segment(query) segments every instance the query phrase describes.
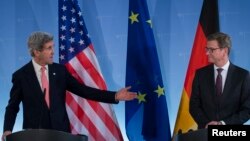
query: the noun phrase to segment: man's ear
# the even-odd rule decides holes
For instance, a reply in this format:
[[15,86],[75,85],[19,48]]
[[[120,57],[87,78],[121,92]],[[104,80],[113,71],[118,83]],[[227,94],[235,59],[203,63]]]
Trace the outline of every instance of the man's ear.
[[39,55],[41,52],[42,51],[35,50],[33,51],[35,56],[39,56]]
[[228,50],[229,51],[227,47],[223,48],[223,49],[226,54],[228,54]]

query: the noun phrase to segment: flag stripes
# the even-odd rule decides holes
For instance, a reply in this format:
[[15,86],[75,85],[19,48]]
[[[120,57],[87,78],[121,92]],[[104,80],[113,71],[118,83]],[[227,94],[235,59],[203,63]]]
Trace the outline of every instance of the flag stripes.
[[[95,116],[91,116],[86,122],[89,123],[92,119],[99,128],[101,124],[109,122],[111,124],[107,124],[104,131],[108,130],[112,133],[119,129],[115,122],[112,120],[113,111],[109,110],[111,109],[108,104],[99,103],[99,105],[96,105],[96,102],[89,100],[88,101],[80,98],[77,98],[80,100],[74,100],[70,97],[67,97],[70,102],[71,105],[68,104],[69,108],[70,106],[73,112],[75,110],[73,109],[78,109],[78,112],[76,111],[78,115],[78,117],[85,116],[89,116],[85,114],[80,114],[79,112],[82,111],[82,113],[85,113],[81,109],[80,107],[82,107],[86,110],[91,108],[96,114]],[[76,55],[82,57],[77,57],[72,59],[69,63],[65,64],[70,73],[79,81],[83,83],[83,82],[87,85],[91,85],[96,88],[102,88],[106,89],[106,84],[105,86],[104,81],[101,77],[101,75],[99,75],[99,77],[94,78],[90,76],[92,72],[96,73],[97,71],[92,68],[96,68],[91,62],[87,60],[85,53],[87,52],[83,52]],[[95,117],[100,115],[102,115],[102,123],[95,122],[98,121]],[[102,136],[96,132],[98,131],[93,129],[91,130],[97,134],[96,138],[97,137],[99,138]],[[92,69],[92,71],[87,72],[86,70],[90,65]],[[94,82],[94,79],[99,79],[99,85],[95,84],[98,83],[98,82]],[[76,72],[80,70],[81,69],[73,69],[76,67],[81,68],[82,72]],[[89,104],[86,108],[86,105],[81,104],[85,102]],[[74,105],[72,104],[77,104],[75,103],[79,103],[79,105]],[[93,113],[93,112],[88,114],[90,115],[94,114]],[[81,81],[85,79],[87,79],[87,81]],[[122,138],[118,136],[117,136],[116,138]],[[94,125],[88,125],[91,127]],[[72,97],[76,97],[74,96],[72,95]],[[108,133],[111,135],[113,134]],[[104,82],[102,83],[100,83],[100,82]]]
[[[196,69],[206,65],[206,64],[208,64],[207,54],[206,56],[205,51],[206,41],[207,43],[206,37],[202,28],[201,24],[198,24],[198,25],[194,42],[192,50],[192,54],[190,58],[189,66],[193,66],[188,68],[184,85],[185,90],[188,95],[189,99],[191,95],[192,83],[195,73]],[[198,47],[201,46],[205,48],[197,49],[194,47]]]
[[198,25],[197,28],[193,46],[191,55],[188,67],[182,95],[179,107],[179,109],[175,125],[174,132],[174,136],[178,133],[183,132],[181,133],[187,132],[190,130],[195,130],[197,129],[197,125],[193,119],[189,112],[189,102],[191,95],[192,88],[192,84],[196,70],[206,65],[208,65],[208,59],[205,50],[207,40],[206,38],[208,34],[214,33],[219,31],[219,27],[218,6],[218,1],[216,0],[204,0],[203,3],[201,12]]
[[[95,140],[93,139],[98,138],[100,140],[105,140],[91,119],[93,119],[87,115],[86,111],[81,108],[87,109],[86,108],[88,107],[81,107],[81,105],[77,103],[79,102],[79,103],[81,102],[80,98],[77,98],[77,100],[72,97],[75,97],[71,94],[68,94],[67,97],[67,101],[66,101],[68,108],[70,108],[71,109],[73,113],[72,112],[73,116],[76,112],[77,114],[77,120],[78,118],[80,122],[72,123],[72,120],[71,122],[72,126],[74,125],[81,124],[86,127],[88,127],[87,129],[89,134],[87,135],[90,136],[90,134],[93,138],[91,139],[89,136],[89,140]],[[77,135],[78,134],[79,134],[80,129],[81,131],[82,126],[74,127]]]
[[[58,5],[59,3],[59,28],[59,54],[60,58],[59,62],[65,65],[68,71],[81,83],[99,89],[106,90],[107,88],[98,63],[95,52],[85,25],[80,8],[78,4],[77,0],[59,0]],[[66,106],[71,125],[72,133],[77,134],[86,134],[89,141],[121,141],[123,140],[121,132],[117,123],[115,115],[112,108],[112,105],[93,101],[84,99],[77,96],[73,94],[68,92],[66,96]]]

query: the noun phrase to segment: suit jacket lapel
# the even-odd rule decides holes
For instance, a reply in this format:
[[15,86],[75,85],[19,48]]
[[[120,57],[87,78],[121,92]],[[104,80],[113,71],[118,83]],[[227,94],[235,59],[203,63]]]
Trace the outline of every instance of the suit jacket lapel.
[[[209,88],[210,92],[209,93],[212,97],[213,100],[216,101],[214,100],[218,97],[216,97],[215,84],[215,78],[214,80],[215,76],[214,71],[214,66],[212,65],[210,65],[207,79],[208,83],[207,85]],[[214,85],[211,85],[212,84]]]
[[55,90],[56,80],[56,74],[57,76],[55,68],[53,64],[50,65],[48,65],[49,69],[49,74],[48,72],[49,76],[49,82],[50,96],[50,100],[52,98],[53,94],[56,89]]
[[232,80],[234,68],[234,65],[231,63],[230,63],[227,74],[224,87],[222,95],[223,97],[227,97],[225,96],[230,93],[230,88],[232,87],[232,83],[230,83],[234,80]]
[[38,80],[33,66],[32,61],[30,61],[27,65],[27,69],[25,71],[26,75],[25,73],[25,76],[28,80],[29,85],[32,86],[29,88],[34,90],[32,91],[36,94],[44,95],[43,94],[43,93],[40,85]]

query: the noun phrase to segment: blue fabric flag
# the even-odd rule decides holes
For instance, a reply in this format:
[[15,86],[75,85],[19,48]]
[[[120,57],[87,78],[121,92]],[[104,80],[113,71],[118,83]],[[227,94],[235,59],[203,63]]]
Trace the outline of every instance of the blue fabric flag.
[[153,33],[152,28],[152,22],[150,18],[147,6],[146,0],[129,0],[129,13],[128,30],[127,53],[126,81],[126,86],[132,86],[132,91],[137,92],[138,96],[137,100],[130,101],[125,103],[126,113],[126,131],[129,141],[139,141],[143,140],[152,141],[171,141],[171,136],[168,113],[167,105],[166,100],[159,62]]

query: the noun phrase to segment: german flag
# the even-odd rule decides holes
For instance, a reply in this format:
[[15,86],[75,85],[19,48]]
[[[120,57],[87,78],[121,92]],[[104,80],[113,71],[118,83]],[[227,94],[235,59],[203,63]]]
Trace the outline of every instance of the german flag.
[[197,129],[197,125],[191,116],[189,112],[189,101],[191,96],[193,77],[194,79],[195,72],[197,69],[202,67],[206,65],[208,65],[208,59],[205,50],[208,35],[219,31],[219,26],[218,5],[218,1],[216,0],[204,0],[198,25],[195,37],[189,64],[186,75],[184,86],[180,103],[177,117],[174,130],[173,136],[174,136],[179,133],[183,133],[187,132],[191,130],[195,130]]

